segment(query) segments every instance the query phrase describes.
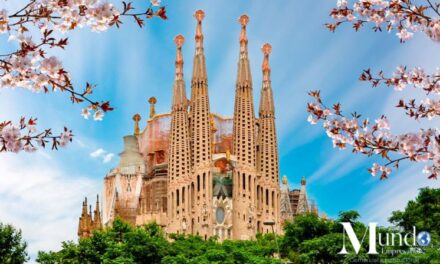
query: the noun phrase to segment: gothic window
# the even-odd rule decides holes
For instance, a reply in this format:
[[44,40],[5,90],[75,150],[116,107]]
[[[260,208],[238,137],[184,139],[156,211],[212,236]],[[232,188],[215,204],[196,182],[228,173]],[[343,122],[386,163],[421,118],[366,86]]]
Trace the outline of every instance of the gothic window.
[[246,190],[246,177],[244,173],[243,172],[242,178],[243,190]]
[[269,191],[270,190],[266,189],[266,204],[268,207],[269,203]]
[[191,186],[191,203],[192,207],[194,207],[194,203],[195,195],[194,191],[195,193],[194,183],[192,183]]
[[275,209],[275,193],[276,192],[272,191],[272,208]]
[[174,192],[172,192],[171,195],[171,208],[172,216],[174,216],[174,204],[173,206],[174,200]]
[[178,207],[179,205],[179,201],[180,203],[179,198],[179,191],[177,188],[176,193],[176,203]]
[[185,202],[185,187],[183,187],[182,190],[182,204],[186,203]]

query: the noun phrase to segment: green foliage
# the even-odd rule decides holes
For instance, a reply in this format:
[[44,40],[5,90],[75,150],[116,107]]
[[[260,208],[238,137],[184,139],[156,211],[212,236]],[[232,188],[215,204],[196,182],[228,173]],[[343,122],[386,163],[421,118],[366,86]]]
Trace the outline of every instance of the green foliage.
[[[172,234],[167,237],[159,226],[155,224],[151,224],[141,227],[133,227],[120,220],[116,220],[111,228],[99,232],[95,232],[91,238],[83,239],[77,243],[69,242],[63,242],[61,251],[55,252],[39,252],[37,261],[46,264],[64,263],[68,264],[91,263],[121,263],[128,264],[132,263],[195,264],[213,263],[238,264],[249,264],[284,263],[288,260],[294,263],[309,264],[334,263],[440,263],[435,261],[440,259],[439,240],[440,190],[425,188],[414,201],[410,201],[404,211],[393,212],[390,220],[397,227],[378,227],[376,232],[382,234],[396,232],[403,228],[406,232],[412,232],[412,225],[416,226],[418,231],[426,230],[431,233],[433,243],[427,247],[378,246],[379,255],[368,255],[368,227],[359,220],[359,213],[355,211],[340,212],[337,221],[320,218],[313,214],[305,214],[297,216],[293,221],[285,223],[283,236],[277,236],[270,234],[257,234],[256,239],[247,241],[227,240],[221,243],[215,237],[205,240],[200,236]],[[337,254],[342,250],[343,240],[343,230],[340,222],[350,222],[359,240],[365,235],[364,241],[358,254],[354,253],[351,243],[346,243],[347,251],[352,253],[345,255]],[[280,247],[280,258],[273,257],[278,253],[277,241]]]
[[419,232],[423,230],[440,235],[440,189],[422,188],[419,194],[414,201],[409,201],[404,211],[394,211],[389,219],[390,222],[402,228],[407,231],[411,231],[414,225]]
[[92,237],[79,240],[78,244],[71,242],[63,242],[62,249],[58,252],[39,252],[37,261],[40,263],[50,264],[61,263],[153,263],[159,263],[167,252],[167,242],[159,226],[152,224],[137,228],[133,228],[128,224],[118,219],[114,221],[112,227],[106,230],[94,232]]
[[39,252],[37,262],[47,264],[65,263],[69,264],[90,263],[122,263],[126,264],[135,263],[165,263],[169,264],[188,263],[241,263],[245,264],[252,263],[258,264],[269,263],[282,263],[277,260],[271,257],[276,251],[275,235],[259,235],[256,240],[244,241],[226,241],[220,244],[214,236],[206,241],[201,237],[190,235],[189,236],[173,234],[167,239],[161,228],[155,224],[135,228],[120,220],[115,220],[112,227],[103,231],[94,232],[93,237],[82,239],[76,244],[72,242],[63,242],[60,252]]
[[29,259],[26,250],[27,245],[25,241],[23,241],[21,232],[20,230],[16,230],[13,226],[0,223],[0,263],[17,264],[26,262]]
[[294,221],[285,223],[284,230],[285,234],[282,240],[281,245],[282,251],[288,254],[288,251],[292,250],[294,251],[298,251],[301,243],[304,241],[323,236],[330,233],[330,231],[333,227],[334,223],[331,221],[323,219],[318,217],[310,213],[297,216]]
[[354,223],[360,216],[360,215],[357,211],[351,210],[349,211],[344,211],[339,213],[338,223],[339,222],[347,222]]

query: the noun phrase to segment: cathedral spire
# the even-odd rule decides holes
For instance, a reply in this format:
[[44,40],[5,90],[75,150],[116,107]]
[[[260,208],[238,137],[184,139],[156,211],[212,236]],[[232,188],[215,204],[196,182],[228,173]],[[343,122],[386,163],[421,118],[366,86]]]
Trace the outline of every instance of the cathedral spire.
[[[197,10],[194,15],[197,21],[196,32],[195,37],[196,43],[191,84],[191,96],[190,105],[189,124],[191,163],[192,174],[191,177],[191,192],[192,198],[191,210],[200,211],[212,203],[212,178],[210,169],[210,165],[212,161],[212,133],[210,119],[210,107],[208,91],[208,81],[204,51],[203,44],[202,21],[206,14],[201,10]],[[211,225],[207,218],[212,214],[208,210],[205,217],[200,222],[192,219],[193,230],[203,236],[209,234],[207,226]],[[180,195],[185,191],[182,189]],[[197,199],[197,204],[194,200]]]
[[92,231],[92,222],[90,213],[88,211],[87,197],[86,196],[82,204],[82,212],[80,218],[79,217],[78,234],[79,238],[89,237]]
[[235,93],[235,99],[233,123],[233,153],[237,158],[237,163],[233,178],[233,195],[234,199],[233,203],[233,207],[236,211],[235,218],[238,219],[234,225],[234,232],[238,234],[241,230],[253,229],[260,224],[256,224],[255,206],[257,202],[254,195],[256,188],[255,184],[257,179],[256,160],[256,122],[254,109],[253,96],[252,79],[249,62],[247,46],[248,42],[246,31],[246,27],[249,21],[249,16],[243,15],[238,19],[241,26],[239,59]]
[[158,100],[154,97],[150,97],[148,101],[148,102],[150,105],[150,112],[149,117],[152,118],[154,117],[156,113],[155,112],[155,105],[157,101]]
[[[168,212],[169,220],[174,215],[180,215],[184,218],[189,211],[188,199],[185,195],[185,189],[189,194],[189,184],[191,168],[191,155],[190,140],[189,121],[187,109],[188,103],[183,76],[183,65],[182,46],[185,38],[181,35],[177,35],[174,40],[177,48],[175,67],[175,79],[173,89],[173,102],[171,116],[171,121],[170,140],[168,166],[168,186],[169,190],[168,201],[168,205],[170,209]],[[182,219],[174,219],[170,221],[170,229],[174,232],[181,232],[180,228]]]
[[246,27],[249,21],[249,17],[246,15],[242,15],[239,19],[239,23],[241,24],[242,28],[241,27],[240,42],[240,49],[241,53],[247,53],[247,47],[248,41],[247,36]]
[[187,103],[186,93],[185,86],[183,78],[183,65],[184,63],[182,53],[182,48],[184,41],[184,37],[181,35],[177,35],[174,40],[176,44],[177,48],[176,60],[175,63],[175,78],[173,96],[173,108],[176,107],[182,108],[182,107],[186,109]]
[[264,57],[262,66],[263,78],[263,83],[261,92],[260,103],[260,107],[259,112],[260,116],[274,116],[274,106],[273,95],[271,85],[270,73],[271,71],[269,61],[269,55],[272,49],[271,44],[267,43],[263,45],[262,50]]
[[293,216],[293,213],[289,195],[289,191],[287,181],[287,176],[283,176],[283,180],[282,181],[283,185],[280,192],[280,217],[281,223],[284,223],[285,221],[292,220]]
[[100,208],[99,199],[99,195],[97,195],[96,206],[94,212],[93,222],[93,226],[94,230],[101,230],[102,228],[102,222]]
[[190,127],[191,141],[191,147],[193,155],[193,165],[197,166],[211,161],[211,140],[210,111],[208,91],[208,84],[206,66],[203,45],[202,21],[206,14],[201,10],[197,10],[194,15],[197,21],[195,40],[196,40],[196,49],[194,57],[193,69],[191,87]]
[[85,197],[85,199],[82,204],[82,216],[88,215],[87,214],[87,197]]
[[140,132],[139,121],[141,120],[141,116],[139,114],[135,114],[132,119],[133,119],[134,123],[134,134],[137,138],[140,134]]
[[202,26],[202,20],[204,19],[205,15],[204,11],[202,10],[197,10],[194,15],[197,21],[196,32],[195,38],[196,42],[196,48],[198,49],[202,49],[203,47],[203,34],[201,24]]
[[238,70],[236,86],[234,115],[233,148],[233,154],[242,158],[243,163],[247,163],[247,165],[253,166],[256,164],[255,157],[255,118],[253,101],[252,80],[247,47],[248,41],[246,31],[246,27],[249,21],[249,17],[247,15],[243,15],[238,19],[241,25],[240,44],[240,53],[238,65]]
[[263,80],[266,81],[270,81],[270,71],[269,56],[272,50],[272,46],[268,43],[267,43],[262,46],[262,50],[264,57],[262,66],[263,76]]
[[194,15],[197,21],[196,32],[195,36],[196,46],[196,50],[194,59],[193,70],[192,82],[201,82],[206,83],[207,81],[206,65],[204,53],[203,42],[204,37],[202,30],[202,22],[205,16],[204,10],[197,10]]
[[238,71],[237,84],[249,86],[252,86],[252,80],[249,60],[248,55],[248,40],[247,36],[246,27],[249,21],[249,17],[246,15],[242,15],[239,19],[239,23],[241,24],[240,43],[240,57],[238,67]]
[[[263,205],[264,211],[269,210],[270,213],[282,221],[290,217],[291,213],[288,208],[289,207],[287,185],[287,179],[285,179],[286,185],[283,186],[284,194],[280,197],[283,201],[277,200],[279,189],[279,164],[278,147],[275,122],[275,114],[272,90],[270,76],[271,71],[269,61],[269,56],[272,49],[271,45],[267,43],[262,46],[262,50],[264,57],[262,65],[263,81],[260,93],[260,101],[258,125],[259,125],[258,134],[258,151],[257,158],[258,170],[261,177],[260,182],[263,186],[267,186],[275,192],[275,202],[268,205],[267,203]],[[278,205],[283,206],[282,211],[280,211]]]

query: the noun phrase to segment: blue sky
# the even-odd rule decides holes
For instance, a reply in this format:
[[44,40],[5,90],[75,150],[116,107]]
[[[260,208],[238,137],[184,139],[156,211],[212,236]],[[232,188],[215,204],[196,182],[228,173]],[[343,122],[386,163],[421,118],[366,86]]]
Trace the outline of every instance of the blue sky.
[[[366,170],[376,160],[334,149],[321,126],[312,126],[306,120],[307,91],[318,88],[329,103],[341,102],[346,112],[357,111],[374,119],[384,113],[389,116],[392,128],[399,132],[429,125],[409,120],[392,106],[405,94],[385,89],[373,89],[357,80],[362,70],[371,67],[375,72],[381,69],[390,74],[398,65],[421,66],[433,71],[440,59],[438,45],[422,34],[416,34],[414,40],[401,45],[394,33],[375,33],[366,29],[356,33],[348,26],[343,26],[334,33],[328,32],[322,24],[329,21],[328,12],[337,1],[212,1],[162,1],[167,6],[169,21],[149,20],[145,28],[139,29],[132,20],[125,20],[121,30],[114,29],[101,33],[92,33],[86,28],[69,34],[70,44],[65,51],[53,51],[60,57],[78,87],[90,82],[98,85],[94,93],[95,98],[110,100],[116,109],[99,122],[83,119],[80,115],[81,106],[69,104],[67,97],[61,94],[34,94],[24,90],[0,89],[0,120],[9,119],[17,120],[22,115],[39,117],[39,128],[51,127],[57,130],[66,125],[75,132],[74,144],[57,152],[47,150],[32,154],[0,154],[0,221],[12,223],[23,230],[24,237],[29,241],[30,251],[34,255],[37,250],[58,249],[61,240],[75,240],[82,199],[86,195],[92,198],[102,190],[102,178],[118,161],[117,156],[105,164],[102,157],[94,158],[89,154],[99,149],[116,154],[122,150],[122,136],[132,133],[133,123],[131,117],[136,113],[141,113],[143,128],[148,112],[148,98],[153,95],[158,99],[157,112],[168,112],[170,108],[175,52],[174,36],[181,33],[187,38],[183,50],[187,88],[190,80],[194,50],[195,19],[191,16],[199,7],[207,13],[203,24],[211,106],[211,111],[224,115],[232,115],[239,46],[238,40],[240,28],[236,18],[245,13],[251,18],[248,27],[249,49],[254,85],[255,102],[257,107],[262,76],[261,71],[262,54],[259,47],[267,41],[274,47],[271,55],[272,83],[274,90],[280,151],[281,175],[287,175],[291,187],[298,187],[301,176],[307,177],[309,195],[315,200],[320,210],[335,218],[339,211],[354,209],[359,211],[365,221],[375,221],[383,225],[392,210],[400,209],[417,194],[417,189],[424,186],[439,187],[439,182],[428,181],[419,166],[404,166],[386,182],[372,177]],[[135,0],[135,8],[148,2]],[[410,96],[417,96],[416,91],[408,90]],[[430,124],[438,127],[439,122],[434,120]],[[6,36],[0,36],[3,44]]]

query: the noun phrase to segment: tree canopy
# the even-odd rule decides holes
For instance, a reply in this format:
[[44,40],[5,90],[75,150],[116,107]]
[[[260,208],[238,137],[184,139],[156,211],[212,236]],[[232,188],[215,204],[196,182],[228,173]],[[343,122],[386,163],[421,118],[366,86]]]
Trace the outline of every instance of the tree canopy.
[[23,240],[22,235],[20,230],[15,229],[12,225],[0,223],[0,263],[4,263],[13,264],[23,263],[28,260],[28,256],[26,251],[27,243]]
[[[359,253],[355,254],[351,243],[346,243],[347,255],[337,254],[342,250],[343,234],[341,222],[350,222],[359,241],[368,230],[368,226],[359,220],[360,214],[355,211],[340,212],[336,220],[322,218],[310,213],[298,215],[294,220],[284,224],[284,235],[258,234],[254,240],[227,240],[220,243],[215,236],[205,240],[200,236],[177,234],[165,234],[161,227],[154,223],[135,227],[117,218],[111,226],[101,231],[95,231],[90,238],[81,239],[77,242],[70,241],[62,242],[62,249],[55,252],[39,252],[37,262],[45,264],[110,263],[161,263],[165,264],[216,263],[284,263],[288,261],[295,263],[350,263],[364,261],[404,263],[432,263],[440,258],[440,246],[438,218],[440,214],[440,189],[423,188],[415,199],[409,202],[404,210],[393,212],[389,220],[396,226],[376,228],[377,233],[398,232],[412,232],[412,227],[416,226],[417,232],[426,231],[430,232],[432,241],[428,246],[422,247],[417,245],[413,247],[394,245],[378,246],[379,255],[368,255],[368,235],[362,244]],[[21,233],[11,226],[0,224],[0,263],[23,263],[28,260],[26,245],[22,238]]]

